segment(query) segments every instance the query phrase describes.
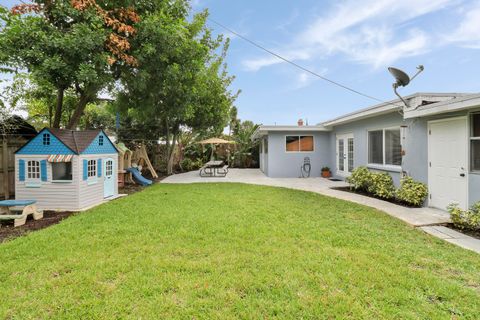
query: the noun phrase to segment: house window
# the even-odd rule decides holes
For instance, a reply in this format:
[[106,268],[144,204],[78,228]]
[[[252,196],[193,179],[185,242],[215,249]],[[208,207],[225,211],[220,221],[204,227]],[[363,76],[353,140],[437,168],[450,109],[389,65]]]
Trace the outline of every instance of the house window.
[[99,144],[99,146],[103,146],[104,142],[104,138],[102,134],[101,136],[100,134],[98,142]]
[[38,161],[28,161],[27,164],[27,179],[36,180],[36,179],[40,179],[40,162]]
[[368,156],[369,164],[387,165],[400,166],[402,160],[401,149],[400,128],[395,128],[393,129],[386,129],[370,131],[368,133]]
[[106,162],[106,167],[105,172],[106,170],[105,174],[108,178],[109,177],[113,175],[113,161],[109,160],[107,161]]
[[310,152],[314,151],[314,141],[313,136],[286,136],[286,141],[285,139],[286,147],[286,152]]
[[90,178],[91,177],[96,177],[97,173],[97,161],[95,160],[88,160],[87,172],[87,176]]
[[71,181],[72,179],[72,163],[70,162],[54,162],[56,163],[52,163],[52,179],[55,181]]
[[354,168],[354,139],[352,138],[348,138],[348,172],[352,172]]
[[50,145],[50,134],[46,133],[44,134],[43,135],[43,145]]
[[470,141],[471,147],[470,145],[471,159],[471,171],[480,171],[480,113],[472,114],[471,123],[471,132]]

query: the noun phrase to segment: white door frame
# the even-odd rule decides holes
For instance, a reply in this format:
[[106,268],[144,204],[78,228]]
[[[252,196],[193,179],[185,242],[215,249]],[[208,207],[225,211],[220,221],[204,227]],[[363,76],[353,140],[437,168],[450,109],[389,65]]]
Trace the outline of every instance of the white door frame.
[[[431,158],[432,151],[431,150],[431,141],[430,143],[431,136],[430,132],[431,128],[431,124],[459,120],[464,120],[465,123],[464,142],[466,145],[464,157],[465,163],[464,173],[465,175],[465,203],[468,208],[469,202],[469,169],[470,165],[469,156],[470,149],[469,140],[469,116],[458,116],[460,117],[455,117],[428,121],[427,127],[428,143],[428,164],[427,162],[428,170],[428,175],[429,195],[428,200],[429,206],[431,205],[430,192],[430,186],[432,182],[432,170],[430,164],[432,159]],[[466,207],[462,209],[467,209]]]
[[[337,134],[336,137],[336,154],[335,158],[336,168],[336,174],[340,176],[348,176],[351,174],[348,170],[348,164],[349,160],[348,155],[348,139],[354,139],[354,137],[353,133],[349,133],[345,134]],[[339,158],[340,154],[339,145],[339,140],[343,140],[344,142],[343,158],[344,170],[339,170]],[[354,148],[354,152],[355,154],[355,150]]]
[[[115,163],[113,158],[106,158],[102,160],[103,172],[103,181],[104,179],[103,192],[104,198],[112,197],[115,193],[115,184],[116,182],[115,177],[116,173],[114,167],[115,169]],[[108,162],[111,161],[112,163],[112,171],[110,176],[107,176],[107,162]],[[111,190],[108,188],[107,190],[107,184],[110,183],[113,189]],[[106,195],[107,191],[113,193],[111,194],[107,194]]]

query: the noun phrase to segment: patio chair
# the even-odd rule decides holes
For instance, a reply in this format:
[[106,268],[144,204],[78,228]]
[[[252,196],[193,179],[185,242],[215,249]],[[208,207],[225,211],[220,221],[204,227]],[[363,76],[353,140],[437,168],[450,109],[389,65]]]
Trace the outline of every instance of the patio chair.
[[301,175],[303,178],[307,178],[310,177],[311,169],[310,157],[306,157],[305,156],[303,165],[301,167]]

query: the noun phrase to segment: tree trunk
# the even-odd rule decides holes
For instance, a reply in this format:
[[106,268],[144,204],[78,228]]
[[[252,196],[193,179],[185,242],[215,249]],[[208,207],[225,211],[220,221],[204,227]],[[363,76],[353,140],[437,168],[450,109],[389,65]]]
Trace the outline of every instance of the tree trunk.
[[84,111],[86,106],[90,101],[90,97],[86,94],[82,93],[80,97],[80,99],[76,106],[75,110],[67,126],[67,129],[75,130]]
[[[57,93],[56,105],[54,119],[53,125],[50,125],[54,128],[59,128],[60,126],[61,119],[62,115],[62,110],[64,97],[64,93],[65,89],[63,88],[58,88]],[[51,114],[50,116],[50,122],[51,120]]]
[[178,137],[178,130],[175,130],[175,131],[173,134],[172,142],[170,148],[169,153],[168,151],[169,156],[167,164],[167,173],[168,175],[172,175],[173,173],[173,164],[175,152],[176,141]]
[[48,109],[48,121],[49,127],[52,127],[53,113],[53,105],[51,104],[49,104]]

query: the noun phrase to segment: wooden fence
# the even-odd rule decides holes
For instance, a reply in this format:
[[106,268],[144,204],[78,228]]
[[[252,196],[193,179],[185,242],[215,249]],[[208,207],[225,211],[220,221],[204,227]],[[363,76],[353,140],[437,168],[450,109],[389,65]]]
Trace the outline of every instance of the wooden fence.
[[3,138],[0,145],[0,199],[8,199],[14,197],[15,191],[15,165],[14,152],[24,144],[26,140],[19,138],[9,139]]

